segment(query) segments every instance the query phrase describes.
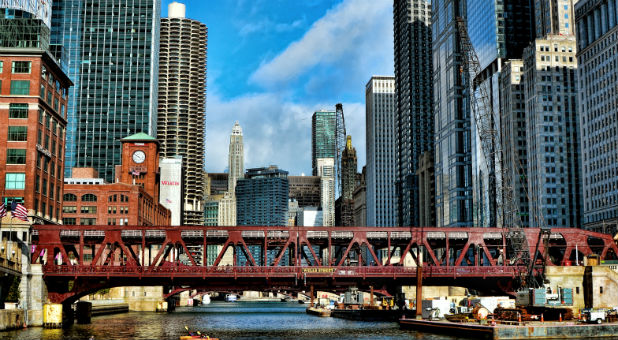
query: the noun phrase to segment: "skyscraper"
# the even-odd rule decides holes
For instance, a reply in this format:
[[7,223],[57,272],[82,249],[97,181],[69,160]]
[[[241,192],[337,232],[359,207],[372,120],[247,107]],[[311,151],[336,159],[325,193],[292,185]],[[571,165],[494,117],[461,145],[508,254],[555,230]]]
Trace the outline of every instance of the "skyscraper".
[[237,181],[239,179],[244,177],[244,149],[242,129],[237,121],[234,125],[230,138],[228,160],[228,191],[234,193]]
[[341,160],[341,196],[335,201],[335,225],[340,226],[350,226],[354,225],[354,205],[353,194],[356,187],[357,163],[356,149],[352,145],[352,140],[351,136],[347,136],[346,141],[346,145],[342,153]]
[[560,1],[554,0],[534,0],[534,13],[535,19],[534,23],[536,28],[536,38],[542,38],[548,35],[572,35],[573,33],[575,20],[574,9],[573,4],[579,0],[564,0]]
[[396,226],[397,200],[395,186],[397,173],[396,168],[395,136],[392,132],[396,127],[395,112],[395,77],[389,76],[373,76],[366,85],[366,117],[367,189],[366,199],[367,205],[367,226]]
[[336,146],[336,112],[332,111],[316,111],[312,117],[312,161],[313,175],[321,177],[321,205],[323,212],[323,226],[335,226],[335,190],[336,172],[335,168]]
[[583,196],[585,200],[583,211],[584,228],[591,230],[615,234],[617,230],[618,220],[618,185],[617,181],[618,147],[618,104],[618,88],[616,88],[618,69],[617,39],[618,33],[618,4],[617,0],[600,1],[580,0],[575,6],[577,29],[577,59],[579,66],[579,79],[578,98],[581,129]]
[[227,190],[219,202],[219,215],[218,222],[220,226],[232,226],[237,224],[237,217],[235,189],[238,180],[244,177],[244,152],[242,128],[240,126],[238,122],[235,122],[230,138],[228,160],[228,181]]
[[114,166],[120,164],[121,147],[120,138],[140,132],[156,136],[159,52],[160,0],[54,0],[53,16],[59,25],[52,27],[52,43],[63,45],[65,54],[59,56],[62,61],[68,65],[68,74],[75,84],[69,95],[66,164],[65,171],[74,167],[94,167],[102,177],[113,183]]
[[435,155],[434,159],[436,191],[436,226],[459,227],[472,226],[472,178],[470,136],[470,117],[469,96],[461,75],[462,64],[459,55],[459,38],[456,18],[465,16],[466,10],[465,1],[461,0],[432,1],[432,43],[433,51],[434,117]]
[[[558,11],[554,5],[542,10],[550,10],[551,14],[542,13],[542,18],[552,17],[552,24],[545,29],[544,36],[537,38],[524,52],[523,60],[524,66],[523,76],[526,105],[526,117],[528,192],[530,196],[530,225],[534,227],[580,227],[582,199],[581,191],[579,118],[577,104],[577,83],[576,78],[577,62],[575,57],[576,43],[573,31],[572,0],[565,0]],[[539,7],[537,7],[537,25],[539,16]],[[554,17],[559,13],[565,14],[558,18]],[[545,2],[537,1],[537,6]]]
[[161,18],[158,101],[157,137],[161,144],[161,156],[168,158],[182,155],[184,180],[183,195],[183,223],[190,225],[203,225],[204,175],[204,130],[206,82],[207,27],[201,22],[185,18],[185,5],[173,1],[168,8],[168,18]]
[[243,226],[283,226],[287,225],[288,212],[288,204],[289,186],[287,178],[288,172],[277,168],[276,166],[271,166],[267,168],[258,168],[248,169],[245,178],[239,179],[236,188],[237,210],[237,224]]
[[[483,0],[467,0],[467,24],[470,41],[478,57],[480,72],[468,83],[470,94],[476,96],[478,103],[485,102],[489,107],[478,107],[479,113],[472,106],[471,113],[472,177],[474,204],[473,218],[475,226],[495,227],[503,224],[503,209],[505,204],[502,199],[502,159],[499,150],[500,132],[500,94],[499,75],[507,59],[521,58],[523,50],[533,39],[533,13],[529,1],[513,1],[505,5]],[[496,132],[495,141],[490,141],[483,146],[482,138],[486,138],[479,128],[483,126],[475,117],[483,117],[490,120],[486,125]],[[488,96],[484,102],[481,96]]]
[[415,174],[417,170],[421,156],[426,151],[433,150],[434,122],[433,109],[432,58],[431,15],[431,3],[426,0],[394,0],[394,40],[396,112],[395,125],[396,141],[396,186],[398,202],[397,217],[397,224],[405,226],[419,226],[419,187],[418,178]]

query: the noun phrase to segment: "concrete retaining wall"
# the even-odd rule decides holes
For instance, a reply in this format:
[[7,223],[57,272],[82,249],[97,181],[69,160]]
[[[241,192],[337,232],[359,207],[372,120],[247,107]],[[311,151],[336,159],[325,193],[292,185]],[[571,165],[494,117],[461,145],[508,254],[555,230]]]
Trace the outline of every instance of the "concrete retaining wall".
[[24,323],[24,314],[23,310],[19,309],[5,310],[0,310],[0,331],[23,328]]

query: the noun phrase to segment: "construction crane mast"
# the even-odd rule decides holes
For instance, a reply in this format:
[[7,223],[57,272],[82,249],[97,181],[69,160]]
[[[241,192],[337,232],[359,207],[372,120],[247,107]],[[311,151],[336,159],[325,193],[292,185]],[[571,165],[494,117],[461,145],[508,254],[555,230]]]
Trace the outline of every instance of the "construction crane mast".
[[[494,109],[485,87],[482,83],[481,69],[478,57],[468,35],[466,21],[460,17],[456,19],[459,36],[459,45],[462,56],[462,67],[460,71],[463,85],[469,92],[470,105],[474,119],[483,154],[487,163],[488,173],[488,191],[490,215],[489,226],[496,226],[496,218],[499,204],[505,216],[514,216],[518,211],[517,203],[514,199],[512,183],[506,181],[505,167],[501,165],[501,196],[497,191],[498,187],[496,159],[502,160],[502,148],[499,139],[498,129],[494,114]],[[547,244],[549,237],[549,229],[541,227],[537,244],[534,254],[534,259],[531,259],[530,250],[524,230],[514,217],[511,224],[505,227],[509,229],[507,236],[507,244],[511,265],[525,267],[526,271],[521,273],[520,284],[525,287],[536,287],[543,284],[537,280],[534,270],[538,259],[538,251],[541,243]],[[543,277],[546,256],[541,255],[541,267],[539,272]],[[519,172],[523,168],[520,162],[516,162]],[[539,221],[545,221],[540,216]]]

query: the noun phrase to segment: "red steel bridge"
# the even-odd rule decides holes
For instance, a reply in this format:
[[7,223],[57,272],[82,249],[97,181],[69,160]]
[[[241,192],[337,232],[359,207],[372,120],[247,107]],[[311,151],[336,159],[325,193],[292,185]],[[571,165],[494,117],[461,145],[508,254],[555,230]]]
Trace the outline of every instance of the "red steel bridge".
[[[514,291],[513,282],[527,273],[528,268],[514,264],[507,246],[508,229],[488,228],[281,227],[125,226],[89,226],[42,225],[33,227],[32,263],[42,263],[49,298],[53,303],[70,302],[103,288],[119,286],[142,286],[155,285],[225,291],[236,290],[303,290],[313,286],[318,289],[344,289],[350,286],[384,289],[416,284],[419,245],[421,251],[423,282],[427,285],[458,285],[486,291]],[[525,229],[531,259],[536,251],[547,265],[568,265],[590,254],[598,254],[602,260],[617,258],[618,248],[610,235],[569,228],[552,230],[541,239],[539,229]]]

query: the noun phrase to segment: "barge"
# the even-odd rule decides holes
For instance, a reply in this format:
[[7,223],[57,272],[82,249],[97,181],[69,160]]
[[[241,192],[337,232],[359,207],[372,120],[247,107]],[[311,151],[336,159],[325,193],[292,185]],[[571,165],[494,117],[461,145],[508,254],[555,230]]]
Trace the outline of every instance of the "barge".
[[401,318],[399,321],[401,329],[409,329],[435,333],[452,335],[456,334],[460,337],[467,337],[475,339],[510,340],[551,339],[566,339],[615,338],[618,333],[618,322],[596,324],[591,324],[579,323],[575,321],[563,322],[527,322],[519,324],[510,324],[482,325],[478,323],[460,323],[445,321],[433,321]]

